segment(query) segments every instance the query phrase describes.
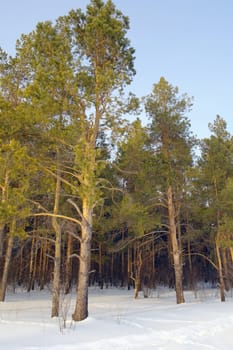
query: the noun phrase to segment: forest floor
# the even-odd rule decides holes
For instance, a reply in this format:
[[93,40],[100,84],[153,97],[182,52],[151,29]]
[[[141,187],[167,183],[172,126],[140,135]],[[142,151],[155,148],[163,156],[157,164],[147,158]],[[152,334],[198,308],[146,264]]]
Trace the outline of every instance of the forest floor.
[[5,350],[108,350],[114,349],[119,350],[185,350],[233,350],[233,298],[230,292],[225,303],[220,303],[218,290],[201,287],[195,292],[185,292],[186,304],[176,305],[174,291],[160,287],[152,292],[148,299],[140,295],[136,301],[133,297],[133,291],[109,288],[101,290],[97,287],[89,290],[89,318],[79,323],[72,322],[71,317],[75,301],[75,294],[63,298],[61,307],[62,313],[60,318],[50,319],[51,297],[51,291],[35,291],[28,293],[18,290],[14,293],[8,291],[6,301],[0,304],[0,349]]

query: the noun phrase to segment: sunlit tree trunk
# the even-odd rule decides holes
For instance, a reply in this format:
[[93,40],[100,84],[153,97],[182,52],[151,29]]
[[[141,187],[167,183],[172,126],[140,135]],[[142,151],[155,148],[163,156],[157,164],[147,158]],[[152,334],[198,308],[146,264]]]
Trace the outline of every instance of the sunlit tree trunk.
[[5,225],[3,224],[1,225],[0,226],[0,259],[3,258],[4,252],[4,229]]
[[[52,218],[52,225],[55,232],[55,252],[54,261],[53,282],[52,304],[51,318],[52,317],[58,317],[59,315],[59,302],[60,290],[61,258],[61,226],[58,222],[58,220],[55,216],[53,217]],[[54,210],[53,212],[56,216],[58,213],[60,196],[61,184],[60,176],[57,176],[56,182],[55,197],[54,206]]]
[[221,301],[224,302],[225,300],[225,287],[223,275],[223,269],[221,256],[220,249],[220,248],[216,241],[216,250],[218,265],[219,283],[220,293]]
[[80,321],[85,319],[88,315],[88,290],[90,266],[91,252],[92,227],[92,221],[93,209],[89,205],[87,199],[83,199],[83,208],[82,215],[83,215],[81,231],[80,249],[79,262],[79,267],[78,282],[76,303],[74,312],[72,316],[74,321]]
[[175,282],[176,296],[177,304],[183,303],[184,302],[183,285],[182,281],[183,279],[183,269],[182,265],[181,252],[179,248],[176,225],[175,220],[175,213],[173,199],[172,187],[170,185],[167,190],[168,209],[169,221],[169,231],[171,239],[172,251],[174,265],[175,277]]
[[141,288],[141,272],[143,263],[142,256],[141,248],[139,243],[137,242],[134,247],[134,269],[132,269],[131,278],[134,282],[134,298],[137,299]]
[[13,245],[14,241],[14,233],[16,226],[16,222],[14,219],[12,223],[10,226],[11,226],[10,231],[8,235],[7,247],[6,252],[4,265],[3,272],[0,285],[0,301],[4,301],[6,292],[8,275],[11,258]]
[[226,249],[225,247],[221,249],[221,254],[222,258],[223,268],[224,274],[223,272],[224,278],[225,290],[228,291],[230,290],[230,285],[231,287],[229,272],[228,263],[228,259],[227,252],[228,254],[227,247]]

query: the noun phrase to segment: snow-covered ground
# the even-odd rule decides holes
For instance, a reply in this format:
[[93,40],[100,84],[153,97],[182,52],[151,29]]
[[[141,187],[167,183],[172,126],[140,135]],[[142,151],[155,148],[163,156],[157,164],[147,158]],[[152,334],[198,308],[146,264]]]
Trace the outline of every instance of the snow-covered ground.
[[153,292],[149,298],[145,299],[141,296],[138,300],[133,300],[133,291],[118,289],[107,289],[91,288],[89,296],[89,318],[79,323],[71,322],[71,314],[74,308],[75,296],[68,296],[62,302],[62,316],[58,319],[50,319],[51,297],[50,292],[27,292],[8,293],[5,303],[0,303],[0,350],[85,350],[129,350],[134,349],[153,350],[198,350],[202,349],[217,350],[233,350],[233,298],[229,295],[225,303],[219,302],[219,292],[215,289],[199,289],[195,295],[191,292],[185,292],[186,304],[176,305],[174,292],[163,288],[159,288]]

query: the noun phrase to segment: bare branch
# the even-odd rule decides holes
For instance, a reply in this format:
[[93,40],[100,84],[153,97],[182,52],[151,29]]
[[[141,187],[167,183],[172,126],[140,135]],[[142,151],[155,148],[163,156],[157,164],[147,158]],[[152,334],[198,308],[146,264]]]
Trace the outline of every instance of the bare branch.
[[39,239],[41,240],[45,240],[54,244],[55,244],[55,240],[51,238],[47,237],[38,236]]
[[82,178],[81,180],[81,176],[80,176],[76,173],[69,171],[65,170],[61,170],[61,172],[65,174],[70,175],[75,178],[79,180],[81,183]]
[[46,253],[45,256],[46,256],[54,261],[56,259],[54,257]]
[[[192,253],[189,255],[196,256],[194,255],[199,256],[200,256],[204,258],[206,260],[218,271],[219,269],[217,265],[209,258],[203,254],[199,253]],[[186,255],[188,255],[187,253]]]
[[66,201],[68,202],[75,208],[79,215],[82,220],[84,221],[85,219],[83,216],[83,215],[80,209],[76,203],[71,199],[70,198]]
[[57,179],[57,178],[61,180],[59,181],[61,181],[70,187],[77,190],[77,187],[72,184],[68,181],[66,180],[62,177],[58,175],[48,168],[42,165],[40,165],[42,169]]
[[48,210],[39,203],[39,202],[28,199],[27,200],[27,201],[36,205],[38,209],[41,209],[45,211],[46,212],[48,212]]
[[80,244],[81,243],[81,239],[80,236],[77,235],[73,232],[68,230],[68,231],[65,232],[67,233],[76,239],[79,240]]
[[72,254],[68,257],[69,259],[74,258],[74,257],[79,259],[80,261],[80,256],[78,254],[74,253]]
[[[139,240],[143,240],[145,238],[148,240],[141,242],[139,246],[142,247],[145,245],[150,241],[154,241],[164,236],[165,235],[167,235],[167,231],[162,231],[152,231],[143,235],[143,236],[131,238],[124,239],[123,241],[119,241],[119,244],[115,244],[117,245],[113,248],[108,250],[113,253],[116,252],[118,252],[124,249],[129,245]],[[152,236],[151,238],[147,238],[148,236]],[[157,234],[154,236],[152,235]]]
[[69,221],[73,222],[81,226],[82,226],[82,223],[78,220],[74,218],[63,215],[48,213],[35,213],[37,214],[33,214],[33,216],[46,216],[59,218]]
[[123,193],[124,193],[124,190],[120,189],[121,188],[112,187],[108,187],[101,185],[100,188],[106,189],[112,191],[117,191]]
[[112,165],[119,171],[119,172],[127,174],[135,174],[135,175],[139,173],[136,171],[129,171],[123,170],[120,168],[115,164]]

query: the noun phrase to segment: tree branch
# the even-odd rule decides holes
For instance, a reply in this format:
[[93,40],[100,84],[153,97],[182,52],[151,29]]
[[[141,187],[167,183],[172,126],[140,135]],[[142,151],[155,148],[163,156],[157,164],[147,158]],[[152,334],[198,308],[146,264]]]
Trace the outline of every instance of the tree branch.
[[54,261],[56,259],[54,257],[46,253],[45,256],[46,256]]
[[120,168],[115,164],[112,165],[119,171],[119,172],[127,174],[135,174],[135,175],[139,173],[136,171],[131,171],[123,170]]
[[[199,253],[192,253],[189,255],[196,256],[194,255],[200,256],[207,260],[217,271],[219,270],[218,266],[209,258],[203,254]],[[184,254],[187,255],[189,254]]]
[[74,218],[63,215],[48,213],[35,213],[37,214],[33,214],[33,216],[43,216],[54,217],[63,219],[69,221],[73,222],[81,226],[82,226],[82,223],[78,220]]
[[81,243],[81,239],[80,236],[77,235],[71,231],[70,232],[69,230],[65,232],[67,233],[76,239],[79,240],[80,244]]
[[26,200],[29,202],[34,204],[39,208],[37,209],[41,209],[45,211],[46,212],[47,212],[49,211],[38,202],[28,199]]
[[78,254],[75,253],[71,254],[68,258],[70,259],[75,257],[79,259],[80,261],[80,256]]
[[62,177],[58,175],[48,168],[42,165],[40,165],[42,169],[54,177],[60,179],[60,181],[64,183],[70,187],[77,190],[77,187],[73,185],[68,181],[66,180]]
[[68,202],[75,208],[79,215],[82,220],[84,221],[85,219],[83,216],[83,215],[80,209],[76,203],[71,199],[70,198],[66,201]]

